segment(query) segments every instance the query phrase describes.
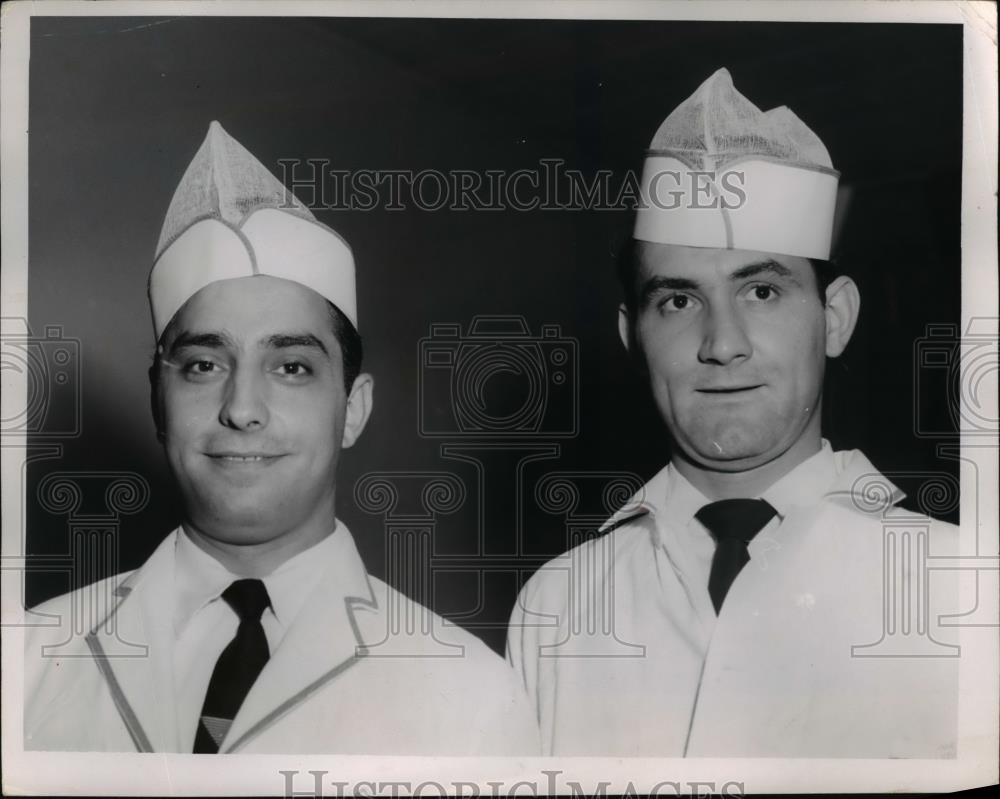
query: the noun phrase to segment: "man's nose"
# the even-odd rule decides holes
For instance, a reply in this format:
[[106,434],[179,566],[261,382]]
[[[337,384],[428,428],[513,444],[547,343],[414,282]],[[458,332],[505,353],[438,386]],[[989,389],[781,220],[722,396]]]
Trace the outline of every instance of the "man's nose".
[[232,372],[226,386],[224,399],[219,416],[220,422],[227,427],[240,430],[248,430],[265,427],[270,419],[266,394],[267,386],[264,376],[254,369],[237,367]]
[[699,356],[700,362],[721,365],[727,365],[734,361],[749,358],[753,351],[745,326],[745,322],[734,307],[729,302],[710,309],[704,318],[704,330]]

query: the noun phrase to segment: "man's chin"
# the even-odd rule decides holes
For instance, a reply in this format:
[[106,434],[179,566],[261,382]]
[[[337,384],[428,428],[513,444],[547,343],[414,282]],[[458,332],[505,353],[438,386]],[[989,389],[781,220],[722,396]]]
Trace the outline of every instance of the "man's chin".
[[208,512],[193,513],[189,515],[190,522],[200,534],[215,541],[235,545],[258,545],[281,536],[287,525],[287,518],[280,518],[263,507],[261,502],[215,501]]
[[682,450],[688,459],[704,469],[727,472],[742,472],[764,465],[780,455],[780,449],[777,442],[766,436],[755,436],[743,431],[721,431],[716,435],[703,435],[689,442],[687,446],[682,446]]

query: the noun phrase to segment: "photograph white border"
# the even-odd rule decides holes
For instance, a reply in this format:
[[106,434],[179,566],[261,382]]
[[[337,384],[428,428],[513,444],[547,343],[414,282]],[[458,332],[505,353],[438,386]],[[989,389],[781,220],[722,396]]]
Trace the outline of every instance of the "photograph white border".
[[[224,758],[172,755],[23,752],[21,602],[24,498],[19,490],[24,459],[23,443],[5,438],[2,453],[2,590],[3,790],[5,794],[217,795],[285,793],[284,771],[299,771],[294,790],[311,794],[311,771],[322,771],[324,796],[364,786],[405,780],[426,795],[438,795],[437,785],[471,795],[475,784],[484,796],[543,795],[552,784],[569,793],[568,778],[590,793],[603,783],[608,793],[642,792],[662,782],[661,795],[675,795],[675,783],[686,793],[738,783],[742,792],[939,792],[996,782],[998,751],[998,628],[961,629],[960,747],[955,760],[908,760],[527,758],[507,759],[230,755]],[[28,61],[31,16],[303,16],[760,21],[947,23],[964,25],[964,113],[962,216],[962,330],[974,318],[997,318],[997,9],[992,2],[795,2],[475,2],[257,2],[156,2],[21,2],[3,4],[0,61],[2,109],[2,281],[0,303],[3,317],[27,317]],[[977,461],[981,491],[962,483],[962,552],[998,552],[997,439],[975,449],[972,437],[962,434],[963,455]],[[26,388],[22,375],[2,373],[3,418],[24,405]],[[997,408],[997,374],[994,370],[979,397]],[[977,598],[996,608],[998,597],[994,595]],[[968,523],[978,517],[981,530]],[[977,597],[966,595],[967,608]]]

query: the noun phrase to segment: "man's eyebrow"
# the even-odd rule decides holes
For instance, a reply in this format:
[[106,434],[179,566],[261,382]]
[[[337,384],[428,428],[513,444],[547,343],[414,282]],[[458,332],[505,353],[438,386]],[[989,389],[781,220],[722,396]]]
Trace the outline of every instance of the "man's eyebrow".
[[639,293],[639,301],[641,306],[646,305],[651,297],[658,292],[665,290],[696,290],[700,287],[697,281],[686,278],[682,278],[659,276],[654,276],[646,281],[642,286]]
[[729,280],[736,281],[764,274],[770,274],[775,276],[789,279],[797,283],[797,279],[789,268],[772,259],[768,259],[758,262],[749,264],[735,271],[730,275]]
[[308,333],[300,334],[281,333],[269,336],[263,341],[263,346],[273,349],[280,349],[298,347],[311,348],[320,350],[325,355],[329,355],[327,348],[317,336]]
[[[198,333],[183,330],[174,340],[169,349],[171,355],[185,348],[200,347],[210,349],[236,349],[237,345],[229,335],[224,332]],[[272,349],[283,349],[297,347],[302,347],[316,349],[329,356],[327,348],[319,338],[312,334],[304,333],[278,333],[266,337],[261,344],[262,347]]]
[[176,336],[171,345],[169,351],[171,355],[184,348],[197,347],[212,349],[220,349],[234,346],[232,339],[226,333],[195,333],[188,331],[183,331]]

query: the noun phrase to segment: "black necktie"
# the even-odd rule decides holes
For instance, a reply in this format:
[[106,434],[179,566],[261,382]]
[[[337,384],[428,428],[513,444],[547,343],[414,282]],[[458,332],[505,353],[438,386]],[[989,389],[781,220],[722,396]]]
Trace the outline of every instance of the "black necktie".
[[242,579],[234,582],[223,592],[222,597],[238,615],[240,622],[236,635],[219,656],[208,687],[197,729],[193,752],[213,754],[217,752],[247,694],[269,658],[269,647],[260,619],[270,602],[264,583],[258,579]]
[[732,582],[750,559],[747,546],[750,541],[776,514],[775,508],[762,499],[729,499],[711,503],[701,508],[694,516],[712,533],[717,542],[716,552],[713,558],[709,580],[709,592],[717,613],[719,612]]

